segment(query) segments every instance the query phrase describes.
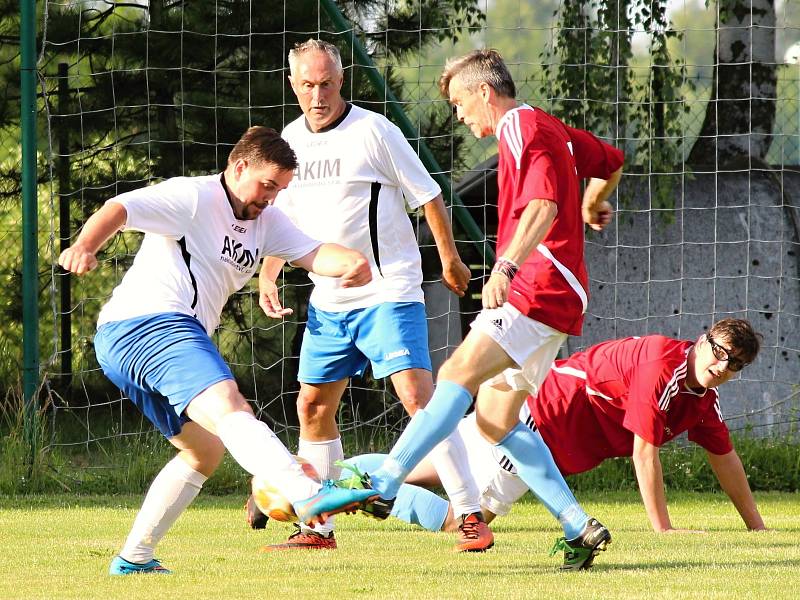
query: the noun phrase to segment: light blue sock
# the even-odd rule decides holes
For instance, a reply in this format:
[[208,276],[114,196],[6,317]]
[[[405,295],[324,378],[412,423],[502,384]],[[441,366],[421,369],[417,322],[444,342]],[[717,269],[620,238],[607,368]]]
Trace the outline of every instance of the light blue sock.
[[447,516],[449,508],[449,502],[429,490],[410,484],[402,484],[398,491],[391,515],[410,524],[419,525],[430,531],[437,532],[441,530]]
[[[404,484],[400,486],[392,511],[391,515],[410,524],[421,526],[430,531],[440,531],[448,514],[449,502],[428,490],[414,485]],[[382,454],[366,454],[353,457],[344,462],[355,466],[362,472],[370,473],[378,469],[388,455]]]
[[434,394],[426,408],[416,413],[392,449],[389,456],[380,468],[372,474],[371,481],[373,488],[385,499],[395,498],[403,481],[410,471],[439,443],[455,430],[460,420],[464,415],[472,402],[472,395],[467,389],[453,382],[442,381],[437,384]]
[[532,431],[520,422],[496,445],[513,461],[520,477],[551,513],[562,525],[566,539],[573,539],[579,535],[588,521],[588,517],[577,501],[557,467],[548,448],[538,432]]
[[388,455],[387,454],[373,453],[368,454],[363,454],[354,456],[343,461],[346,464],[354,466],[361,472],[370,474],[379,468]]

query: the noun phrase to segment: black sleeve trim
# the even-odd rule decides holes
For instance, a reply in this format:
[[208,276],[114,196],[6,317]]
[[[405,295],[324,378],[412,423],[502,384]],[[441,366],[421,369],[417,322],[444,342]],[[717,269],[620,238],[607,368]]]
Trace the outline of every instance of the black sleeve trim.
[[193,301],[190,305],[193,310],[196,306],[198,298],[198,292],[196,280],[192,272],[190,264],[191,262],[191,256],[187,249],[185,236],[177,241],[181,250],[181,254],[187,267],[194,293]]
[[374,260],[378,269],[379,273],[383,276],[381,269],[380,256],[378,240],[378,203],[381,185],[378,181],[371,184],[371,198],[369,206],[369,231]]

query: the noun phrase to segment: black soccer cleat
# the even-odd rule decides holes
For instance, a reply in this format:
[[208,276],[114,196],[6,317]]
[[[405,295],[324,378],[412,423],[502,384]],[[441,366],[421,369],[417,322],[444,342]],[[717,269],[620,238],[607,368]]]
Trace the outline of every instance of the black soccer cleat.
[[390,515],[396,499],[394,498],[386,500],[380,497],[377,500],[360,508],[361,512],[378,520],[386,520]]
[[588,569],[592,566],[595,556],[606,549],[612,540],[611,535],[607,528],[594,518],[590,518],[580,535],[568,541],[563,536],[557,540],[550,552],[550,557],[562,550],[564,551],[564,562],[560,570],[583,570]]

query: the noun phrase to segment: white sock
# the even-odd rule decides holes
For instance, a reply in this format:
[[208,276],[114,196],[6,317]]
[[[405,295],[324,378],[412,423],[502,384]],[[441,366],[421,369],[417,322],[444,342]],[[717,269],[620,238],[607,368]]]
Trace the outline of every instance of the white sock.
[[236,411],[228,414],[217,423],[217,434],[234,459],[250,474],[263,476],[282,493],[284,497],[292,503],[311,497],[318,492],[321,486],[303,473],[302,469],[283,444],[265,423],[255,418],[251,413],[244,411]]
[[159,473],[151,484],[120,555],[123,559],[136,563],[146,563],[153,559],[156,546],[180,515],[189,505],[199,493],[207,477],[192,468],[179,457],[174,457]]
[[[298,448],[298,455],[313,465],[322,480],[330,479],[335,480],[340,478],[342,468],[333,464],[338,460],[343,460],[344,456],[341,438],[337,437],[336,439],[324,441],[310,441],[300,438]],[[326,536],[332,532],[334,528],[335,517],[329,517],[325,524],[314,527],[314,531]]]
[[449,498],[455,517],[480,512],[480,493],[469,468],[465,445],[459,431],[455,430],[450,436],[440,443],[430,452],[429,457]]

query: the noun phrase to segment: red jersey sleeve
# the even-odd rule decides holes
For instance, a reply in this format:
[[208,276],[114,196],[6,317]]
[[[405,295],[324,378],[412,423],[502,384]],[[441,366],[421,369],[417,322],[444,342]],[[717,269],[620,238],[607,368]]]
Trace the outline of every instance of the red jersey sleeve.
[[658,361],[644,364],[636,368],[629,385],[628,398],[622,425],[627,429],[653,445],[660,446],[664,443],[664,430],[666,423],[666,414],[660,407],[660,403],[668,387],[673,374],[663,361]]
[[572,148],[576,163],[579,178],[595,178],[606,179],[621,167],[624,161],[624,155],[620,150],[600,140],[588,131],[565,126],[572,143]]
[[728,429],[721,417],[717,400],[705,413],[697,424],[688,430],[688,436],[689,440],[696,443],[701,446],[706,450],[714,454],[721,455],[729,453],[733,448]]

